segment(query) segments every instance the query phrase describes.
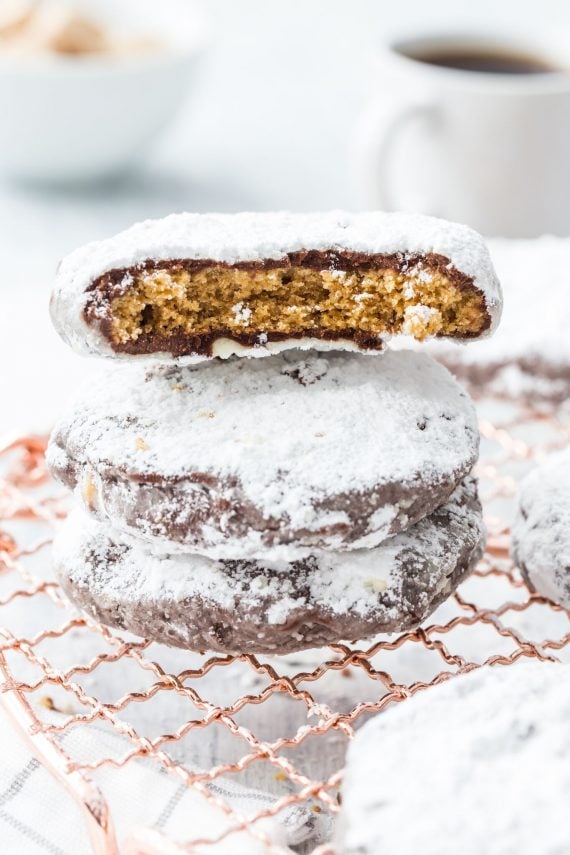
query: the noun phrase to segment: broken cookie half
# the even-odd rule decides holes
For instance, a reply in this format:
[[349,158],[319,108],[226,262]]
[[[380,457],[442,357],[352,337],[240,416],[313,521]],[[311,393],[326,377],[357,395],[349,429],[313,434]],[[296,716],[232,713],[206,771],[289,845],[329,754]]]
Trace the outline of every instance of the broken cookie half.
[[86,246],[67,257],[60,266],[52,301],[52,316],[57,330],[76,350],[106,356],[147,356],[193,361],[234,355],[261,356],[291,348],[381,351],[387,338],[404,334],[419,340],[434,336],[470,341],[488,335],[499,320],[501,308],[500,287],[483,238],[467,227],[424,216],[403,214],[330,212],[325,214],[249,213],[230,215],[181,214],[138,224],[113,238]]

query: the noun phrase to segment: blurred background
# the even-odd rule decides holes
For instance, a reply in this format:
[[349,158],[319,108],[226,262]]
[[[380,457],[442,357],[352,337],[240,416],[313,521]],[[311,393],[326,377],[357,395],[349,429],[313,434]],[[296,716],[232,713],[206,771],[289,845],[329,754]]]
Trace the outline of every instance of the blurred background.
[[[126,0],[78,2],[63,7],[54,1],[41,20],[30,20],[29,4],[0,0],[0,243],[1,285],[0,340],[4,359],[0,382],[4,409],[2,430],[47,430],[70,387],[86,380],[92,367],[70,353],[51,330],[46,304],[58,259],[81,243],[110,235],[137,220],[183,210],[297,209],[302,210],[365,206],[354,180],[354,134],[369,103],[394,95],[378,67],[379,51],[398,34],[446,31],[520,34],[522,39],[553,32],[570,46],[570,4],[562,0],[481,0],[476,4],[445,0],[401,0],[397,4],[365,0],[288,0],[287,4],[261,0],[211,0],[207,2]],[[541,182],[541,163],[527,164],[520,180]],[[570,129],[570,113],[559,117]]]

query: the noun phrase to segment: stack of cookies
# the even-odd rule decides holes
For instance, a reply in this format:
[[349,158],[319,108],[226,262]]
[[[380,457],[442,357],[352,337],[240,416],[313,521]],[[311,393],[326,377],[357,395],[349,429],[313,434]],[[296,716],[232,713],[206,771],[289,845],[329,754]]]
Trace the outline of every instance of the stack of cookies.
[[482,553],[483,529],[475,479],[470,474],[478,455],[479,434],[472,402],[446,369],[421,352],[385,350],[385,342],[397,335],[475,340],[491,333],[501,313],[500,289],[482,238],[468,228],[430,218],[398,214],[342,214],[179,215],[139,224],[114,238],[77,250],[61,264],[51,305],[56,329],[77,351],[113,358],[98,381],[83,390],[54,430],[47,455],[52,474],[75,491],[79,507],[65,522],[54,545],[57,574],[73,602],[103,621],[158,641],[194,650],[279,653],[412,628],[429,615],[470,571]]

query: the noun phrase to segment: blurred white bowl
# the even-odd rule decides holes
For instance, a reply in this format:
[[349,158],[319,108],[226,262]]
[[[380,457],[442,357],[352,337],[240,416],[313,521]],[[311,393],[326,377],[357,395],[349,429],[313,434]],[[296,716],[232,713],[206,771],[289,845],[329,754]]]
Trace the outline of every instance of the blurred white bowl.
[[150,38],[160,43],[161,49],[113,55],[107,54],[72,57],[57,55],[0,53],[0,171],[9,177],[46,182],[88,181],[124,170],[165,127],[175,115],[189,90],[204,43],[204,29],[193,2],[185,0],[73,0],[73,6],[110,29],[130,38]]

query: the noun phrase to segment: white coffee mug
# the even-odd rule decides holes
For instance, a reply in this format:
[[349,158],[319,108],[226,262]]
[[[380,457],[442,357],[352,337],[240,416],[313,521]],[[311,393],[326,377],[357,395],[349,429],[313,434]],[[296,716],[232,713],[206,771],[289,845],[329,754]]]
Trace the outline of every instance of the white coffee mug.
[[[379,91],[356,125],[351,148],[351,171],[356,207],[391,210],[414,210],[464,222],[488,235],[530,237],[545,233],[570,234],[570,47],[549,42],[487,36],[430,35],[391,41],[376,58],[373,80]],[[451,51],[529,57],[555,70],[535,73],[495,73],[437,66],[424,58]]]

